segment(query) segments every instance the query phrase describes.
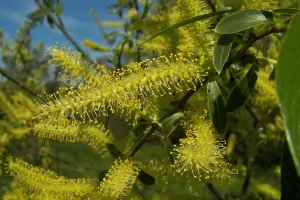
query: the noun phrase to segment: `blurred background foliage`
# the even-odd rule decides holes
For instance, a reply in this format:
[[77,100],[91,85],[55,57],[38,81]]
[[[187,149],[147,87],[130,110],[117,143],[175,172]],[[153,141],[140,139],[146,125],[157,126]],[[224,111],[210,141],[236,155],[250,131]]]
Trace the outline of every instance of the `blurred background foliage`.
[[[189,35],[184,27],[158,37],[147,43],[141,48],[137,48],[138,44],[179,19],[184,19],[192,16],[184,16],[187,12],[183,10],[181,16],[175,16],[172,6],[176,1],[166,0],[149,1],[145,0],[122,0],[112,1],[107,10],[119,17],[120,21],[100,21],[94,9],[89,10],[106,44],[100,44],[87,38],[82,41],[77,41],[72,38],[66,29],[61,18],[64,8],[59,0],[35,0],[38,9],[28,14],[23,24],[18,30],[13,42],[4,39],[5,31],[0,28],[1,67],[0,92],[0,198],[5,199],[22,199],[22,190],[12,182],[10,177],[5,173],[5,160],[8,155],[18,157],[36,166],[52,170],[67,177],[96,177],[112,162],[111,158],[101,158],[85,144],[73,143],[61,143],[42,139],[32,136],[30,128],[30,118],[35,116],[35,104],[43,101],[42,97],[57,91],[60,86],[71,86],[72,82],[61,75],[59,66],[54,70],[53,66],[48,64],[49,56],[45,55],[45,45],[42,41],[34,46],[31,36],[31,32],[37,25],[44,26],[46,22],[51,28],[59,30],[73,46],[75,50],[81,53],[87,64],[91,65],[95,62],[105,66],[111,70],[124,67],[129,63],[172,53],[185,52],[200,53],[213,46],[203,46],[204,41],[196,43],[194,39],[201,40],[201,35]],[[228,120],[229,126],[225,136],[227,143],[227,152],[226,157],[239,171],[238,175],[234,175],[231,182],[214,182],[215,186],[223,193],[232,196],[241,192],[245,192],[245,199],[280,199],[280,170],[281,150],[283,145],[284,129],[282,120],[276,100],[276,94],[274,88],[274,68],[283,34],[274,34],[260,41],[251,50],[260,58],[259,63],[260,70],[258,79],[255,89],[246,105],[231,113]],[[203,183],[187,179],[182,179],[172,175],[171,171],[164,176],[155,176],[158,182],[153,186],[143,186],[142,195],[156,199],[215,199]],[[296,0],[265,1],[253,0],[213,0],[207,2],[207,6],[212,10],[256,8],[263,9],[286,8],[294,8],[298,6]],[[143,160],[149,163],[148,170],[155,174],[161,174],[166,168],[168,157],[161,154],[166,150],[160,146],[154,137],[153,141],[144,146],[136,155],[136,160]],[[109,118],[108,127],[123,146],[122,141],[127,138],[131,127],[120,117],[113,115]],[[205,89],[201,89],[188,102],[190,106],[202,108],[205,106]],[[181,97],[171,95],[158,100],[157,107],[162,111],[171,107],[170,100],[174,102]],[[92,60],[89,54],[83,50],[85,48],[99,53],[96,60]],[[177,141],[183,128],[178,126],[172,140]],[[105,32],[104,26],[113,27],[113,31]],[[236,39],[241,46],[245,36]],[[192,187],[186,187],[192,181]],[[204,28],[198,25],[197,29]],[[225,97],[228,91],[224,90]],[[225,73],[224,80],[227,78]]]

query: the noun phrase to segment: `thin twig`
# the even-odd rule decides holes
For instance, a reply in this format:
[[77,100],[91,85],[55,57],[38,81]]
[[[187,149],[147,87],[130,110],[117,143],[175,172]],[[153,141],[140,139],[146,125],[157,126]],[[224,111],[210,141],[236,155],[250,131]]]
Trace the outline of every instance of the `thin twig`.
[[214,186],[210,181],[203,180],[204,184],[205,183],[207,187],[214,195],[217,200],[222,200],[224,199],[222,195]]
[[[187,92],[181,100],[179,101],[178,106],[173,109],[168,113],[162,117],[159,121],[160,122],[177,112],[178,110],[182,110],[184,107],[184,106],[191,96],[206,83],[208,82],[208,77],[206,77],[202,82],[197,84],[196,89],[197,90],[192,90]],[[157,124],[153,124],[150,130],[140,138],[137,142],[128,153],[128,157],[130,157],[134,156],[137,151],[143,146],[155,131],[158,127],[159,128]]]
[[85,60],[91,64],[95,63],[94,62],[89,56],[76,42],[67,31],[61,24],[62,23],[58,22],[56,18],[52,15],[51,11],[43,5],[38,1],[35,1],[39,8],[45,11],[45,12],[49,18],[51,18],[54,24],[64,35],[70,42],[75,48],[78,52],[80,52]]
[[212,12],[216,12],[216,10],[215,5],[210,1],[212,0],[206,0],[207,4],[208,4],[212,11]]
[[119,52],[118,57],[117,69],[120,69],[122,66],[122,57],[124,50],[124,48],[127,42],[128,42],[124,37],[124,40],[121,45],[121,48]]
[[19,87],[23,90],[25,91],[34,97],[38,97],[39,98],[45,103],[47,103],[47,101],[45,100],[36,93],[36,92],[29,88],[27,86],[20,82],[16,79],[7,73],[4,69],[0,67],[0,74],[5,77],[9,80],[16,84]]

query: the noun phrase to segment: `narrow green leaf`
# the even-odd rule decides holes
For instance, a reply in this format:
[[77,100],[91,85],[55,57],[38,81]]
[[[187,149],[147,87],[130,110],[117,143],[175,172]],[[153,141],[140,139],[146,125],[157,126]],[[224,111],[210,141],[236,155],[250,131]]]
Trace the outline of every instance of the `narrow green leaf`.
[[165,135],[169,136],[178,126],[180,124],[180,120],[183,118],[184,114],[180,112],[178,112],[163,120],[161,124],[164,131]]
[[241,31],[246,30],[252,27],[263,24],[274,23],[274,14],[271,12],[262,10],[254,9],[250,9],[248,10],[244,10],[236,12],[228,16],[223,18],[218,24],[215,29],[215,32],[223,34],[229,34],[236,33]]
[[287,8],[283,9],[277,9],[273,10],[274,13],[281,14],[285,14],[292,15],[297,13],[298,11],[299,13],[299,9],[291,8]]
[[208,107],[211,120],[216,130],[219,134],[222,134],[226,132],[227,128],[227,113],[224,99],[221,93],[219,86],[216,81],[212,82],[209,82],[207,86],[208,100]]
[[104,179],[106,174],[107,174],[108,170],[103,170],[99,172],[98,175],[98,182],[100,182]]
[[140,171],[138,177],[139,180],[146,185],[153,185],[155,182],[155,178],[147,173],[143,171]]
[[27,18],[33,21],[35,21],[39,19],[45,15],[45,11],[42,9],[38,9],[32,12],[27,15]]
[[151,5],[149,2],[149,0],[146,0],[143,11],[141,17],[141,19],[143,19],[148,15]]
[[61,5],[57,5],[55,9],[55,12],[56,16],[61,16],[63,12],[63,7]]
[[111,143],[107,143],[106,146],[106,147],[109,152],[111,156],[115,158],[124,157],[124,155],[115,145]]
[[47,16],[47,21],[50,27],[53,28],[54,28],[54,23],[53,19]]
[[281,163],[281,198],[279,199],[284,200],[299,199],[299,197],[300,179],[298,175],[289,149],[287,140],[285,140],[283,148],[283,151]]
[[168,27],[164,29],[158,33],[152,36],[140,44],[141,47],[144,43],[145,43],[155,38],[156,37],[161,35],[169,31],[171,31],[182,26],[184,26],[191,23],[202,20],[212,17],[227,13],[233,12],[236,10],[225,10],[227,11],[222,11],[210,13],[205,14],[197,16],[187,19],[175,24]]
[[276,67],[276,90],[278,98],[279,105],[281,106],[281,109],[285,123],[286,134],[291,154],[295,163],[296,168],[299,176],[300,174],[300,105],[300,81],[299,77],[300,71],[300,39],[299,41],[300,30],[299,26],[300,22],[300,13],[295,15],[290,23],[288,30],[283,40],[283,43],[279,54],[278,63]]
[[244,104],[245,101],[247,100],[251,93],[256,83],[258,76],[256,69],[257,68],[253,65],[245,75],[245,76],[240,79],[233,88],[230,93],[228,98],[227,105],[227,111],[230,112],[234,111],[235,110]]
[[231,50],[233,39],[233,35],[231,34],[222,34],[224,35],[220,35],[220,36],[216,44],[215,43],[214,52],[213,63],[216,70],[219,74],[220,74],[224,65],[227,60]]

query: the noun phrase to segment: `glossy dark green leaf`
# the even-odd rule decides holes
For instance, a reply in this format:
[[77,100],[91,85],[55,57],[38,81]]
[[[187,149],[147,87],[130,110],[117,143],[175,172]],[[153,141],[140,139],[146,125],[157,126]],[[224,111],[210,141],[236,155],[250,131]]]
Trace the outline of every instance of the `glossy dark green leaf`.
[[295,14],[300,11],[298,10],[300,9],[291,8],[287,8],[283,9],[276,9],[272,11],[275,13],[282,14],[286,14],[291,15]]
[[249,70],[236,84],[232,89],[230,93],[228,98],[226,107],[228,112],[231,112],[243,105],[250,95],[256,83],[258,76],[256,69],[257,68],[253,65]]
[[250,9],[248,10],[244,10],[236,12],[230,15],[223,18],[218,24],[215,29],[215,32],[223,34],[230,34],[239,32],[250,28],[258,25],[272,23],[274,22],[274,14],[271,12],[262,10],[254,9]]
[[155,178],[147,173],[143,171],[140,171],[138,177],[139,180],[146,185],[153,185],[155,182]]
[[269,80],[275,81],[273,80],[275,80],[276,66],[274,66],[274,67],[269,75]]
[[227,128],[227,113],[226,109],[225,102],[220,89],[219,86],[216,81],[212,82],[209,82],[207,86],[208,107],[209,110],[210,118],[216,130],[219,134],[222,134],[226,132]]
[[298,175],[289,149],[288,142],[285,140],[284,144],[282,157],[281,164],[281,200],[299,199],[300,185],[300,179]]
[[219,74],[221,73],[222,69],[228,58],[231,50],[233,39],[233,35],[231,34],[221,34],[219,38],[216,44],[215,43],[214,52],[213,63],[216,70]]
[[178,126],[180,123],[180,122],[184,115],[182,112],[177,112],[179,113],[176,113],[165,119],[161,122],[162,127],[164,131],[165,135],[169,136]]
[[286,134],[291,154],[295,163],[296,168],[299,176],[300,174],[300,105],[300,80],[299,76],[300,72],[300,42],[299,38],[300,34],[300,30],[299,26],[300,22],[300,12],[293,17],[293,18],[289,25],[288,30],[283,40],[282,46],[280,50],[278,61],[276,68],[276,89],[278,100],[283,116],[285,123]]
[[104,178],[106,174],[108,171],[109,170],[103,170],[99,172],[98,177],[98,181],[101,182]]
[[47,16],[47,21],[50,27],[53,28],[54,28],[54,22],[52,18]]
[[191,23],[202,20],[216,16],[227,13],[234,12],[234,10],[228,10],[226,11],[222,11],[210,13],[205,14],[197,16],[187,19],[175,24],[168,27],[164,29],[158,33],[152,36],[148,39],[141,43],[140,46],[156,37],[165,33],[169,31],[171,31],[178,28],[182,26],[184,26]]

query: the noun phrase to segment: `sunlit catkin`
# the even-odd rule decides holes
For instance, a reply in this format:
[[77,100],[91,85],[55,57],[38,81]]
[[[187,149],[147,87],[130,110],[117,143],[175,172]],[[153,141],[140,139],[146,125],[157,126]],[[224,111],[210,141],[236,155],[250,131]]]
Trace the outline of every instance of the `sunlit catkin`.
[[113,199],[120,199],[127,195],[128,195],[132,188],[132,187],[136,180],[139,171],[132,161],[128,160],[116,160],[106,175],[103,181],[101,182],[100,187],[99,194],[100,194],[105,197],[109,197]]
[[64,177],[60,176],[53,172],[41,168],[35,167],[28,163],[20,159],[16,158],[9,157],[7,160],[7,171],[20,183],[35,194],[37,195],[40,194],[54,196],[61,196],[65,198],[72,199],[77,199],[89,193],[94,189],[95,185],[95,181],[91,179],[68,179]]
[[227,165],[223,160],[224,151],[225,149],[221,143],[216,140],[215,136],[212,132],[212,127],[210,122],[200,117],[198,118],[193,117],[192,123],[186,123],[185,125],[187,138],[181,139],[179,145],[175,147],[173,153],[177,156],[173,165],[178,173],[185,174],[191,174],[195,178],[201,180],[205,179],[210,178],[215,175],[215,173],[219,174],[221,168],[225,167]]
[[133,67],[130,67],[114,72],[115,80],[113,84],[106,85],[106,87],[97,87],[94,85],[82,85],[76,90],[72,90],[65,94],[53,94],[54,98],[46,104],[40,105],[40,113],[36,118],[49,118],[49,122],[52,118],[65,117],[72,117],[70,118],[80,117],[84,121],[91,120],[99,115],[107,115],[108,111],[113,113],[117,112],[122,114],[126,113],[129,118],[132,114],[141,116],[142,100],[154,98],[174,93],[180,93],[187,90],[195,90],[197,85],[200,85],[203,78],[206,74],[206,70],[204,64],[200,64],[200,61],[194,58],[192,54],[185,56],[181,54],[176,55],[162,56],[156,59],[143,61],[145,68],[141,67],[142,63],[135,64]]

